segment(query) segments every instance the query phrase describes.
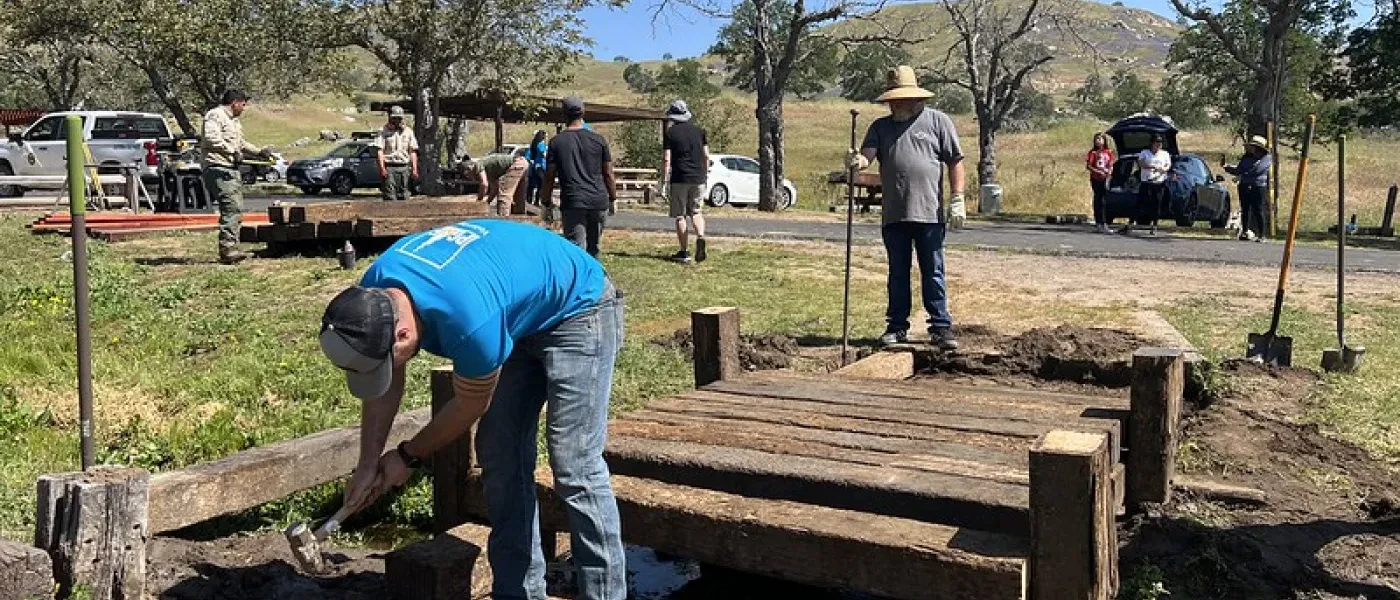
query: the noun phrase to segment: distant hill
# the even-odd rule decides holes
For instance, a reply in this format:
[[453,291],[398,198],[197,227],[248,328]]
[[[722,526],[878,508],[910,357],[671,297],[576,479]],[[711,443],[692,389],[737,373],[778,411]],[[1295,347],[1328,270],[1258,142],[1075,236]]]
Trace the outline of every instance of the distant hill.
[[[1085,0],[1055,0],[1072,18],[1073,35],[1093,46],[1093,50],[1084,47],[1072,37],[1063,35],[1059,28],[1044,24],[1030,35],[1028,39],[1050,46],[1057,57],[1035,81],[1039,90],[1054,95],[1063,95],[1081,85],[1085,76],[1097,70],[1107,76],[1125,67],[1154,75],[1164,72],[1168,49],[1183,29],[1176,22],[1149,11]],[[940,2],[893,5],[871,16],[887,23],[917,22],[907,33],[923,41],[909,48],[916,62],[922,64],[942,61],[955,38],[946,10]],[[846,21],[827,26],[826,31],[834,35],[859,33],[872,26],[855,21]],[[1026,0],[1005,0],[1007,5],[1004,9],[1019,18]]]

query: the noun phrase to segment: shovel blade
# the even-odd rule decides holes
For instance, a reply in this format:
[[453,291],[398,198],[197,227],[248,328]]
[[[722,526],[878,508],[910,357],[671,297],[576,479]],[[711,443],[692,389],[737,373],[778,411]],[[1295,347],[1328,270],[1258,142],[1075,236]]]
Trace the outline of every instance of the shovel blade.
[[1259,334],[1251,333],[1248,337],[1248,344],[1246,358],[1274,366],[1280,366],[1287,367],[1291,365],[1293,341],[1291,337],[1272,334]]

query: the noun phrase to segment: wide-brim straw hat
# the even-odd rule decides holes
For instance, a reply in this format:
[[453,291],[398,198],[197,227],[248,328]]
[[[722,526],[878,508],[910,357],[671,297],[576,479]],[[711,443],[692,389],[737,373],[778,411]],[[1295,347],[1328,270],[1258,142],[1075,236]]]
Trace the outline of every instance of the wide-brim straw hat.
[[1268,150],[1268,142],[1266,138],[1262,136],[1257,135],[1250,137],[1246,145],[1255,146],[1261,149]]
[[877,102],[886,102],[894,100],[924,100],[935,96],[932,92],[920,87],[914,70],[909,65],[900,65],[887,72],[887,90],[876,99]]

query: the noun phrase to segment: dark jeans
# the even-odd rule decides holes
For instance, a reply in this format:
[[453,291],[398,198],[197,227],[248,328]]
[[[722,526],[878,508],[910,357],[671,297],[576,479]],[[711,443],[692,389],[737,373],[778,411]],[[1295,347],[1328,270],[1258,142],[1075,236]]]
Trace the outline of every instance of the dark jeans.
[[1107,189],[1107,182],[1098,180],[1091,179],[1091,187],[1093,194],[1093,211],[1094,221],[1097,226],[1107,222],[1105,218],[1105,201]]
[[526,196],[526,202],[532,204],[540,205],[539,193],[542,183],[544,168],[531,167],[528,174]]
[[923,304],[929,316],[929,327],[937,329],[950,328],[952,324],[947,303],[947,292],[944,274],[944,256],[943,247],[946,230],[943,223],[900,222],[884,225],[881,231],[889,262],[889,271],[887,283],[888,304],[886,332],[908,331],[912,292],[910,282],[912,266],[911,255],[917,257],[921,277],[920,281]]
[[562,214],[562,232],[564,236],[576,245],[584,249],[592,256],[596,258],[599,253],[599,243],[605,225],[607,214],[607,210],[575,209],[563,209]]
[[624,600],[627,594],[625,558],[619,517],[608,467],[603,457],[615,360],[624,337],[624,303],[610,282],[598,304],[548,330],[519,340],[500,373],[499,382],[488,409],[477,428],[476,448],[481,465],[487,508],[492,526],[488,543],[488,557],[494,576],[492,597],[501,600],[545,600],[545,561],[541,551],[534,477],[541,409],[545,409],[545,437],[555,484],[555,494],[562,500],[572,536],[571,545],[581,600]]
[[1159,218],[1161,207],[1165,200],[1168,188],[1166,183],[1154,183],[1142,182],[1139,187],[1138,210],[1138,224],[1143,225],[1149,225],[1155,227]]
[[1264,186],[1246,185],[1240,185],[1238,189],[1241,205],[1241,225],[1243,229],[1254,232],[1257,236],[1263,237],[1269,233],[1268,188]]

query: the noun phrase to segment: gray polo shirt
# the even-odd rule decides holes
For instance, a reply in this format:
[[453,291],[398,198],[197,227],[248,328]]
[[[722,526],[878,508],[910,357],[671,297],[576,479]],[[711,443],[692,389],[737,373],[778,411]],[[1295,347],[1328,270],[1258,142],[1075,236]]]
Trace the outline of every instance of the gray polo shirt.
[[876,149],[882,184],[882,224],[902,222],[940,223],[944,221],[941,204],[943,165],[961,160],[963,155],[953,122],[945,113],[926,107],[921,114],[907,121],[899,122],[888,116],[876,120],[868,130],[861,149]]

